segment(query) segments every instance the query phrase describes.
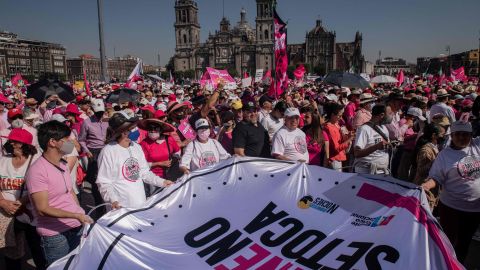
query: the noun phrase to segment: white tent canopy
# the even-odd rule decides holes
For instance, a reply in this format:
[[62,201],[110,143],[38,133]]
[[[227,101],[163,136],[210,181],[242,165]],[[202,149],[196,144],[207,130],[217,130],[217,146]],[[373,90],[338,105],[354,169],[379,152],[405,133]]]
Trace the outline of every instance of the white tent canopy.
[[391,76],[385,75],[380,75],[371,79],[370,83],[397,83],[398,81],[397,79]]

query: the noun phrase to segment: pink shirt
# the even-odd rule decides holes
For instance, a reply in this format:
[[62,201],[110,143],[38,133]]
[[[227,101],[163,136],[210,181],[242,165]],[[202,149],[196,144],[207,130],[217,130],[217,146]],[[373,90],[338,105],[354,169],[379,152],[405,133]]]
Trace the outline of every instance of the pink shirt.
[[[25,177],[29,195],[43,191],[48,191],[48,202],[49,206],[55,208],[74,213],[85,213],[83,209],[77,204],[73,197],[72,190],[72,182],[70,177],[70,173],[66,164],[61,163],[59,168],[47,161],[43,156],[32,163]],[[82,225],[77,219],[65,218],[57,218],[44,216],[40,216],[34,207],[33,215],[37,223],[37,231],[40,236],[52,236],[71,229]]]

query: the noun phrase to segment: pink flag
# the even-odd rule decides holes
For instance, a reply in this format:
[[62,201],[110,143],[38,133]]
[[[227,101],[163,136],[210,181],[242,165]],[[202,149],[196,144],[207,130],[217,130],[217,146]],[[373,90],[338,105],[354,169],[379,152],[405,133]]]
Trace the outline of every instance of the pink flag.
[[170,71],[170,75],[169,73],[170,77],[170,81],[169,79],[170,83],[174,84],[172,83],[174,83],[174,80],[171,69]]
[[401,69],[397,76],[397,81],[398,81],[396,85],[398,87],[399,87],[403,84],[404,80],[405,80],[404,75],[403,69]]
[[466,81],[467,79],[467,77],[465,75],[465,71],[463,66],[455,70],[451,69],[451,75],[452,79],[460,81]]
[[85,69],[83,73],[84,79],[84,85],[86,92],[88,96],[91,96],[90,88],[88,80],[87,79],[86,72]]
[[128,79],[129,82],[135,82],[139,80],[141,80],[141,74],[143,70],[143,66],[141,60],[139,60],[138,59],[137,64],[129,76]]
[[295,70],[293,73],[296,79],[298,79],[298,80],[303,78],[306,71],[306,70],[303,64],[300,64]]
[[18,87],[16,86],[20,86],[20,87],[25,85],[28,84],[27,80],[24,80],[21,75],[20,73],[16,73],[16,75],[11,79],[12,85]]
[[210,83],[215,89],[220,81],[224,81],[226,83],[235,83],[235,81],[227,71],[228,70],[219,70],[209,67],[207,67],[205,72],[201,80],[201,86],[203,87],[206,83]]
[[274,20],[274,32],[275,40],[274,44],[275,64],[275,75],[274,79],[273,87],[271,86],[269,90],[268,95],[276,99],[287,89],[288,85],[287,67],[288,67],[287,47],[286,40],[287,38],[286,25],[276,12],[276,9],[273,10]]

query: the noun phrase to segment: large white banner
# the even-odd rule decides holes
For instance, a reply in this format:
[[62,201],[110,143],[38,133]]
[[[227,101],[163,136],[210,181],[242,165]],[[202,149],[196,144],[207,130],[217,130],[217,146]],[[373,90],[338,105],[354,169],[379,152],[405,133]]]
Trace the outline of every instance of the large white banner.
[[379,177],[342,173],[315,166],[276,160],[249,158],[232,158],[214,166],[193,172],[189,177],[149,199],[143,209],[121,209],[109,213],[98,221],[84,236],[82,247],[54,264],[51,269],[212,269],[218,270],[235,269],[402,269],[464,269],[455,258],[453,249],[428,209],[426,198],[419,187],[387,177]]

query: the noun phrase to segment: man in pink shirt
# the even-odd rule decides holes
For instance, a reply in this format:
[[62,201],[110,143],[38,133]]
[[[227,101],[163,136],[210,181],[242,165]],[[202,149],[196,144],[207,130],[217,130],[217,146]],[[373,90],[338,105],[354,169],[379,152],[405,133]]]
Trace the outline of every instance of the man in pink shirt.
[[63,257],[77,247],[80,241],[81,233],[81,227],[83,223],[91,223],[92,221],[85,213],[79,204],[76,196],[72,189],[72,182],[70,176],[70,172],[66,163],[62,158],[73,151],[74,145],[69,139],[70,133],[70,128],[63,123],[56,121],[50,121],[39,126],[38,131],[38,138],[39,144],[43,151],[42,156],[32,163],[25,177],[30,198],[34,206],[33,214],[37,225],[37,231],[41,238],[41,244],[48,265]]
[[350,131],[353,130],[353,121],[357,110],[359,106],[359,102],[360,102],[359,98],[361,94],[360,90],[354,89],[356,90],[352,90],[351,94],[348,96],[349,102],[346,106],[344,111],[344,115],[343,115],[345,122],[346,126]]

